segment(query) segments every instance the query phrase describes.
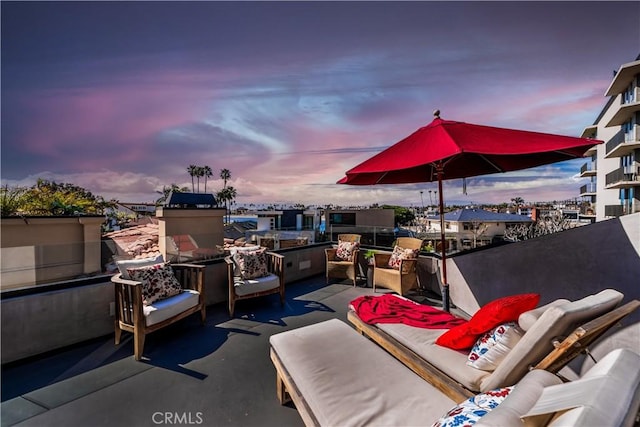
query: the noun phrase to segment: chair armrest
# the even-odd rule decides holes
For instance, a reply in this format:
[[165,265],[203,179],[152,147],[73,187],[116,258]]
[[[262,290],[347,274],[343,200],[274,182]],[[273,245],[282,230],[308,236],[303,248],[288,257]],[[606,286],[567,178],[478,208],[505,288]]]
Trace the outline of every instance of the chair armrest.
[[329,249],[325,249],[325,252],[327,261],[336,261],[338,260],[336,255],[337,251],[337,249],[335,248],[327,248]]
[[375,253],[374,256],[374,266],[377,268],[388,268],[388,263],[391,257],[391,254],[383,253]]
[[352,259],[351,261],[355,264],[359,263],[358,262],[359,256],[359,249],[355,249],[352,253]]
[[400,268],[399,269],[402,275],[403,274],[407,274],[412,272],[416,270],[415,269],[417,264],[417,259],[403,259],[405,260],[401,260]]
[[113,276],[112,276],[110,280],[115,284],[134,287],[139,286],[141,288],[142,284],[141,282],[129,279],[125,279],[121,277],[121,273],[118,273]]
[[280,254],[272,252],[266,252],[267,258],[267,265],[268,271],[276,275],[280,278],[282,284],[283,281],[284,269],[284,256]]

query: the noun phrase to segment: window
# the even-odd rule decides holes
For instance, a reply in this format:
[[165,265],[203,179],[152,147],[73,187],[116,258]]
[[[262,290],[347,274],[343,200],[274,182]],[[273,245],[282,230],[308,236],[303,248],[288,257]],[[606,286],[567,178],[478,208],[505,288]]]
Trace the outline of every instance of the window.
[[330,225],[343,225],[356,226],[356,213],[331,213],[329,216],[329,221]]

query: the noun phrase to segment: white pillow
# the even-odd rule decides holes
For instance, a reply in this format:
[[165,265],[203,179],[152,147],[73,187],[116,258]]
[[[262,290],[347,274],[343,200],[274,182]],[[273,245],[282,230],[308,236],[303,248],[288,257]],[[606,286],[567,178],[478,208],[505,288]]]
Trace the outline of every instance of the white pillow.
[[468,355],[467,365],[474,367],[474,368],[490,372],[495,370],[496,368],[509,352],[519,341],[524,333],[515,322],[509,322],[498,326],[492,330],[484,334],[478,339]]
[[116,264],[121,274],[121,278],[129,280],[131,279],[127,269],[132,268],[147,267],[155,264],[164,263],[163,255],[161,254],[156,257],[145,258],[141,259],[116,260]]

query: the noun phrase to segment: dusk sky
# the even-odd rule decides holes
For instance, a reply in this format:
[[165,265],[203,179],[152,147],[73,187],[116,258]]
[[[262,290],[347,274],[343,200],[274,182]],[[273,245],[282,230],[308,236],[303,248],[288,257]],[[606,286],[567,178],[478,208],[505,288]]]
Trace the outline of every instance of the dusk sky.
[[[349,169],[432,121],[432,111],[439,108],[443,119],[574,136],[593,123],[607,101],[605,91],[619,65],[633,61],[640,52],[640,2],[94,2],[1,2],[1,59],[1,172],[2,184],[32,186],[38,177],[79,185],[103,197],[128,202],[155,202],[157,191],[172,183],[191,187],[188,165],[210,165],[215,176],[206,183],[208,192],[221,190],[220,169],[230,169],[238,204],[283,203],[365,205],[386,203],[419,206],[421,189],[426,205],[436,184],[355,187],[335,184]],[[576,198],[583,181],[575,178],[585,160],[576,160],[525,171],[467,179],[467,196],[459,179],[445,182],[446,203],[497,203],[521,196],[526,202]]]

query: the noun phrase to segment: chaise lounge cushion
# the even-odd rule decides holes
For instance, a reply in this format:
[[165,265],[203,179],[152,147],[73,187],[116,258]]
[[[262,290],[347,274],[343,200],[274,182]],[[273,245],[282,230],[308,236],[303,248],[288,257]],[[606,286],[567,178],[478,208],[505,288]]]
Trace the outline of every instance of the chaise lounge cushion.
[[606,289],[595,295],[588,296],[580,300],[549,307],[530,328],[492,373],[468,366],[467,361],[468,352],[456,351],[436,344],[436,339],[446,331],[422,329],[400,324],[376,324],[376,326],[429,363],[470,390],[478,392],[490,390],[514,384],[525,375],[530,366],[534,365],[553,349],[553,341],[559,336],[570,333],[575,327],[604,313],[611,310],[622,300],[623,296],[620,292],[610,289]]
[[447,408],[451,408],[456,403],[408,369],[392,356],[339,320],[334,319],[270,336],[271,347],[286,369],[319,425],[332,426],[378,425],[383,426],[409,426],[425,425],[440,417]]

